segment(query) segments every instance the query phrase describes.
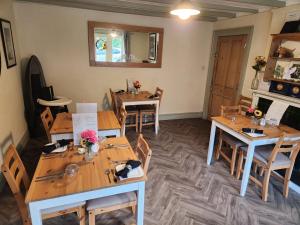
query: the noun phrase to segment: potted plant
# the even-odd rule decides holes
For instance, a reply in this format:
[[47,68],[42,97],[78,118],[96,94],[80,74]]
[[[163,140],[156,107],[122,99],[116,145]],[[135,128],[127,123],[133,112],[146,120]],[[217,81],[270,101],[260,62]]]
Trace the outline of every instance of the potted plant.
[[255,65],[252,66],[252,68],[256,71],[254,79],[252,81],[251,85],[251,89],[256,90],[258,89],[259,83],[258,73],[261,72],[262,68],[266,66],[266,64],[265,57],[261,56],[257,56],[255,59]]

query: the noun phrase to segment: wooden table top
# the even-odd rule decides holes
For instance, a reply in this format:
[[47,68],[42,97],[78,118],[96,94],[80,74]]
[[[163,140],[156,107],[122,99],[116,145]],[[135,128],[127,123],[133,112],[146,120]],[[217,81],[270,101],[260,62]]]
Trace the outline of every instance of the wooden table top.
[[[264,126],[256,125],[251,122],[251,118],[245,116],[239,115],[235,117],[237,118],[234,122],[230,118],[221,116],[216,117],[212,117],[212,120],[218,122],[227,127],[243,135],[250,140],[254,140],[269,139],[276,138],[280,137],[283,132],[290,133],[288,134],[295,133],[299,133],[300,136],[300,131],[297,130],[288,126],[281,124],[278,126],[272,126],[268,125]],[[242,128],[254,128],[262,130],[266,136],[260,137],[251,137],[248,135],[242,132]]]
[[[52,134],[73,133],[72,117],[72,113],[59,113],[54,121],[53,125],[50,130],[50,134]],[[102,111],[98,112],[98,129],[101,130],[106,130],[121,129],[121,127],[113,111]]]
[[[140,181],[146,181],[146,176],[139,178],[132,178],[115,182],[113,177],[110,173],[111,184],[105,172],[106,169],[114,169],[117,163],[112,161],[122,161],[130,159],[136,160],[137,158],[126,137],[120,137],[118,138],[109,138],[101,144],[100,150],[90,163],[84,161],[84,155],[79,155],[75,147],[68,149],[64,156],[58,156],[54,158],[46,158],[42,155],[40,159],[36,170],[29,189],[26,196],[26,203],[34,201],[46,199],[78,193],[99,189],[117,186],[120,185]],[[79,163],[79,170],[77,175],[73,177],[64,177],[60,179],[35,182],[37,177],[56,173],[64,170],[65,166],[71,163]],[[115,144],[128,144],[128,148],[117,148],[105,149],[105,147],[108,143]]]
[[122,102],[127,102],[144,101],[149,101],[158,100],[156,99],[150,99],[149,96],[153,95],[150,92],[146,91],[141,91],[137,94],[133,94],[125,92],[126,93],[119,94],[117,95],[118,97],[121,101]]

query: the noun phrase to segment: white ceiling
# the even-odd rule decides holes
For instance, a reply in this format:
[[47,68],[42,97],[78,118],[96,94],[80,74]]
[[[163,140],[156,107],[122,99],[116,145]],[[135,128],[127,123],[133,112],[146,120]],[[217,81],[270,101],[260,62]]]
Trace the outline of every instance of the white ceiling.
[[[24,1],[58,5],[70,7],[89,9],[112,12],[142,15],[158,17],[171,17],[169,12],[179,0],[16,0],[19,1]],[[283,7],[287,5],[300,3],[300,0],[192,0],[193,3],[198,6],[201,12],[199,16],[195,18],[203,21],[216,21],[220,19],[232,18],[247,14],[252,14],[263,11],[270,10],[268,9]]]

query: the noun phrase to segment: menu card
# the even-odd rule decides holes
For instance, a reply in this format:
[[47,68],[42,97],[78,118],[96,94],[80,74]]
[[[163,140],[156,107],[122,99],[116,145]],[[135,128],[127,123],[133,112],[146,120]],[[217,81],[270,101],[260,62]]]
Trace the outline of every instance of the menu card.
[[97,113],[97,103],[76,103],[76,112],[79,113]]
[[78,145],[80,144],[81,136],[81,132],[85,130],[94,130],[98,135],[98,128],[97,113],[78,113],[76,114],[72,114],[73,132],[74,145]]

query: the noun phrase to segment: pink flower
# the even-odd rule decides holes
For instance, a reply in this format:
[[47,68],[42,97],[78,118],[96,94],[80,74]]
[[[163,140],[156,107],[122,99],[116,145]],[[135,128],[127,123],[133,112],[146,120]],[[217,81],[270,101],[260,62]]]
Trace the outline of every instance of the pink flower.
[[86,130],[82,132],[81,133],[81,138],[88,142],[93,143],[91,144],[95,144],[98,140],[97,133],[93,130]]
[[247,111],[247,112],[252,113],[254,113],[255,109],[251,107],[249,107]]

